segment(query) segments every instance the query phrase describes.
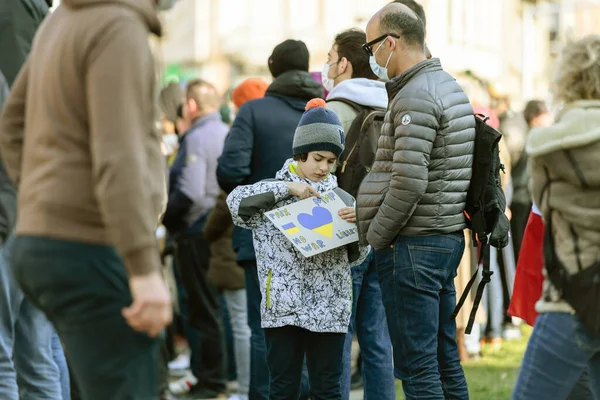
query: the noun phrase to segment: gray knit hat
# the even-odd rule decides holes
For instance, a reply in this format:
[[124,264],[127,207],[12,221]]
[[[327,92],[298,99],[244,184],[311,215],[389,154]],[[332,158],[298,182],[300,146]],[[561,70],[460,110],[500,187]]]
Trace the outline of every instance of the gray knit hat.
[[326,109],[326,104],[324,100],[317,98],[308,102],[304,113],[295,132],[293,143],[293,154],[298,155],[305,154],[314,151],[330,151],[338,157],[344,152],[345,135],[340,120],[334,112]]

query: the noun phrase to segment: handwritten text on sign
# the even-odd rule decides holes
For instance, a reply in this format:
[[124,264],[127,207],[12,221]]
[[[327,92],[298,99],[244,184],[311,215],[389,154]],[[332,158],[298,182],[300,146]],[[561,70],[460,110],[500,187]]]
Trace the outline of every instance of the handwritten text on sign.
[[266,212],[265,214],[275,225],[305,257],[310,257],[347,244],[358,241],[358,232],[355,224],[347,222],[338,216],[338,211],[346,206],[343,201],[331,190],[323,194],[320,199],[314,198],[305,199],[283,207]]

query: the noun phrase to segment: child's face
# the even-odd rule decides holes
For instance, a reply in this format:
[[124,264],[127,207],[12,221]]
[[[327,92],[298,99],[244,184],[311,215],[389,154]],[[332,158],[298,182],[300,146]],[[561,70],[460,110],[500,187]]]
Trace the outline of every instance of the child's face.
[[298,161],[298,171],[300,176],[315,182],[319,182],[330,174],[337,160],[335,154],[329,151],[315,151],[308,153],[307,161]]

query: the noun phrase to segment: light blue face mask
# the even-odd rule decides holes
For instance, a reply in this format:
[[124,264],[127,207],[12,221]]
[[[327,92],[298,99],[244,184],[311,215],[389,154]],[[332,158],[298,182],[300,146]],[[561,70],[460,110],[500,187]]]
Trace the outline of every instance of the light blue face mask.
[[391,52],[384,67],[379,65],[376,60],[375,55],[383,45],[385,42],[384,40],[379,46],[375,52],[370,56],[369,61],[370,66],[374,74],[381,80],[386,82],[390,80],[388,74],[387,68],[391,58],[393,52]]
[[165,11],[171,9],[177,1],[178,0],[159,0],[157,6],[160,11]]

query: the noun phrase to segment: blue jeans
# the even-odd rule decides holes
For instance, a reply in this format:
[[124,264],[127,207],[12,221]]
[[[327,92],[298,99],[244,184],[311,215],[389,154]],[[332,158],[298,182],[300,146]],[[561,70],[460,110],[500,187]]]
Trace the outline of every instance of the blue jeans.
[[11,237],[0,251],[0,399],[8,400],[61,399],[61,392],[58,368],[53,360],[51,342],[54,331],[52,326],[43,313],[28,300],[24,296],[13,277],[10,265],[10,252],[13,242]]
[[62,395],[62,400],[71,400],[70,385],[70,379],[68,367],[63,348],[57,333],[54,333],[52,337],[52,349],[54,362],[56,363],[59,371],[59,375]]
[[591,337],[586,331],[575,315],[567,313],[544,313],[538,317],[524,357],[517,382],[512,396],[512,400],[565,399],[571,392],[587,367],[588,367],[590,387],[596,398],[600,398],[600,338]]
[[456,303],[456,294],[454,280],[465,246],[463,231],[455,233],[435,236],[411,237],[401,237],[390,247],[376,252],[376,260],[381,290],[393,347],[395,377],[403,381],[403,388],[407,400],[421,399],[432,400],[454,399],[467,400],[469,396],[464,373],[460,362],[456,337],[456,324],[452,316]]
[[373,253],[370,253],[366,260],[360,265],[352,268],[353,294],[353,306],[349,329],[345,340],[341,382],[343,399],[349,399],[351,372],[351,351],[354,332],[357,334],[363,360],[364,400],[392,400],[396,399],[393,365],[392,348],[383,305],[381,292]]
[[[261,325],[261,317],[260,308],[262,297],[258,275],[257,265],[255,260],[239,262],[245,271],[245,275],[248,317],[248,322],[251,332],[251,374],[250,381],[249,400],[269,400],[269,393],[270,375],[267,360],[267,352],[265,340],[265,332]],[[308,380],[308,371],[305,362],[303,370],[301,393],[301,399],[306,399],[310,390]]]

